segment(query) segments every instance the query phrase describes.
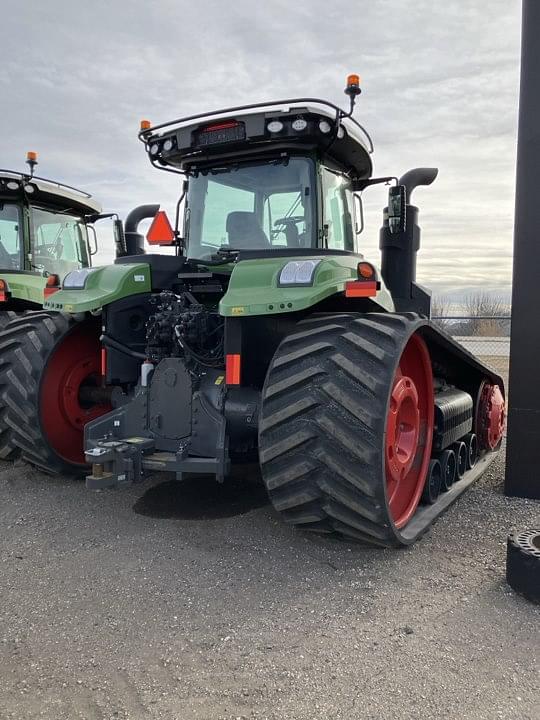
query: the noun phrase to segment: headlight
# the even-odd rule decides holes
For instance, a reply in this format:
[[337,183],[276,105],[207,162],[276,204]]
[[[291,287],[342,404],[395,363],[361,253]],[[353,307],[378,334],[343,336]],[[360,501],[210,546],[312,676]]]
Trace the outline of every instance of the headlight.
[[330,133],[330,132],[332,128],[331,124],[327,121],[322,119],[319,123],[319,129],[322,133],[326,134]]
[[292,123],[292,128],[296,131],[302,131],[306,129],[307,127],[307,122],[305,119],[301,118],[296,118]]
[[159,145],[156,143],[155,143],[150,146],[150,154],[154,156],[158,154],[159,150]]
[[165,140],[163,144],[163,150],[167,152],[171,151],[173,147],[173,143],[172,139],[168,138],[170,139]]
[[280,132],[282,131],[284,126],[282,122],[278,120],[272,120],[267,124],[267,128],[269,132],[274,133]]
[[282,269],[279,276],[279,286],[309,286],[313,284],[314,273],[321,260],[317,259],[315,260],[309,260],[291,261],[286,264]]
[[75,270],[68,273],[65,277],[62,285],[63,289],[84,289],[88,277],[94,269],[88,268],[83,268],[81,269]]

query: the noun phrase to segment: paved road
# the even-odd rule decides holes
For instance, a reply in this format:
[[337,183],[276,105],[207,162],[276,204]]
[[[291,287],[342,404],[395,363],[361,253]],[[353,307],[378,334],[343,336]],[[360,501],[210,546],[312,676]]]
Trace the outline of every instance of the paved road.
[[3,465],[0,474],[0,594],[0,716],[3,720],[41,718],[212,720],[238,718],[314,720],[331,718],[537,720],[540,716],[538,656],[540,644],[540,609],[512,593],[504,582],[505,537],[509,530],[539,523],[540,506],[530,501],[503,498],[500,462],[414,548],[404,551],[377,550],[306,536],[283,525],[269,507],[262,489],[253,481],[237,481],[226,489],[205,481],[188,481],[183,486],[157,479],[126,491],[89,493],[82,484],[45,477],[24,466]]

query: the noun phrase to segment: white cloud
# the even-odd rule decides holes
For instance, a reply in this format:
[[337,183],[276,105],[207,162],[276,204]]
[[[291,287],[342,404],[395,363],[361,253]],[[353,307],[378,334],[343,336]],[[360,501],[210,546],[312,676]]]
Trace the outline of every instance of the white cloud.
[[[439,166],[440,175],[433,187],[417,192],[424,240],[418,264],[420,281],[443,290],[474,285],[506,289],[510,282],[519,46],[519,4],[500,0],[454,0],[450,3],[416,0],[299,1],[271,0],[265,3],[173,0],[94,0],[91,4],[64,0],[20,0],[4,14],[0,31],[3,61],[0,70],[0,165],[21,168],[26,149],[39,150],[42,173],[91,190],[107,207],[125,214],[136,204],[159,201],[171,209],[178,192],[178,180],[151,168],[136,137],[139,118],[148,117],[155,122],[231,104],[308,94],[341,102],[344,75],[358,71],[363,77],[364,94],[360,97],[358,116],[374,136],[376,174],[399,174],[416,165]],[[366,194],[366,252],[374,258],[385,191],[375,188]]]

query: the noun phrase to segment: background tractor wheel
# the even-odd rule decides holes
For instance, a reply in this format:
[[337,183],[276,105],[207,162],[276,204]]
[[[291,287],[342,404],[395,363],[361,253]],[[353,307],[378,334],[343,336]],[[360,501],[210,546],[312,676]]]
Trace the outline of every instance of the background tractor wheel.
[[4,329],[12,320],[20,316],[25,313],[8,310],[0,311],[0,331]]
[[528,530],[509,536],[507,542],[507,558],[506,575],[508,584],[517,592],[535,602],[540,603],[540,529]]
[[[5,460],[15,460],[20,454],[20,449],[14,444],[13,437],[13,431],[6,418],[7,409],[2,400],[2,396],[7,383],[10,383],[7,374],[11,365],[7,363],[2,362],[2,354],[0,354],[0,459]],[[13,311],[0,311],[0,349],[2,346],[2,333],[11,322],[25,315],[30,311],[17,312]]]
[[316,315],[298,324],[295,332],[283,340],[270,365],[262,395],[262,409],[259,433],[259,451],[263,477],[273,505],[286,521],[308,530],[336,534],[381,545],[396,546],[412,542],[401,533],[414,514],[420,500],[429,468],[433,428],[434,404],[431,362],[425,342],[417,331],[420,323],[416,315],[363,314]]
[[94,401],[92,389],[100,386],[100,367],[99,322],[93,319],[78,323],[61,314],[36,311],[11,321],[0,335],[0,376],[2,380],[1,401],[4,411],[4,421],[10,427],[12,441],[20,450],[23,458],[46,472],[76,474],[84,471],[83,437],[84,425],[110,409],[96,391]]

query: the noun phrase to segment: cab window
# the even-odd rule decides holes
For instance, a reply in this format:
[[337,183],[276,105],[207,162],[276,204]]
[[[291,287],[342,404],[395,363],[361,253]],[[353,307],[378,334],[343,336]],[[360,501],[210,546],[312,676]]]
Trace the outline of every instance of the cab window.
[[235,212],[253,213],[255,196],[252,191],[220,183],[211,178],[208,182],[202,228],[202,235],[205,244],[217,248],[228,244],[227,220],[232,208]]
[[355,250],[355,237],[353,227],[353,221],[352,194],[349,179],[345,176],[323,167],[322,172],[323,206],[323,223],[325,227],[326,246],[331,249],[346,250],[351,252]]
[[88,243],[86,227],[80,218],[66,214],[33,207],[32,212],[32,236],[31,261],[33,269],[61,275],[62,277],[71,270],[88,265]]
[[263,218],[263,229],[269,238],[272,246],[297,247],[306,247],[306,241],[310,242],[311,238],[307,239],[306,228],[306,223],[305,192],[300,191],[289,192],[277,192],[267,196],[264,201]]
[[222,245],[237,250],[269,250],[281,247],[315,247],[315,225],[312,220],[315,216],[314,194],[310,191],[313,184],[314,161],[301,157],[285,157],[273,161],[239,164],[235,163],[206,173],[200,172],[189,179],[185,218],[185,232],[187,239],[189,257],[203,259],[211,257]]
[[8,270],[21,270],[21,258],[22,222],[21,213],[19,207],[13,204],[4,204],[0,203],[0,268]]

